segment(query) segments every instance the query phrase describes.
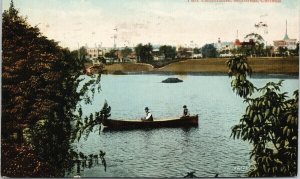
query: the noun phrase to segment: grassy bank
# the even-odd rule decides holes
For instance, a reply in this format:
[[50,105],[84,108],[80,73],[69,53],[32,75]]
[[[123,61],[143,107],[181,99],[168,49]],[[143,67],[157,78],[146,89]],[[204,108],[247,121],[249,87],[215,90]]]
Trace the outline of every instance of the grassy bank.
[[138,63],[121,63],[117,64],[107,65],[106,64],[105,69],[107,72],[107,73],[124,72],[148,72],[153,70],[153,66],[148,64]]
[[[113,73],[117,71],[125,72],[157,72],[186,73],[227,73],[227,68],[225,63],[227,59],[221,58],[212,58],[210,59],[204,59],[192,60],[192,59],[184,61],[173,63],[168,65],[161,68],[154,68],[150,65],[146,64],[129,64],[131,63],[117,64],[109,65],[105,67],[108,73]],[[299,70],[299,61],[298,57],[292,57],[290,58],[249,58],[249,63],[252,68],[254,73],[259,73],[280,74],[298,74]]]

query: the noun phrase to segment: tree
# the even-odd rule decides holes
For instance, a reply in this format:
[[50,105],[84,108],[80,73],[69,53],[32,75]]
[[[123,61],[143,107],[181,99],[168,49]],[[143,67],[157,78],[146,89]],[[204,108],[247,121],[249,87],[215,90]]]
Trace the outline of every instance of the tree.
[[[298,90],[294,92],[294,98],[288,100],[286,92],[280,92],[280,88],[282,85],[283,79],[276,83],[274,82],[270,82],[260,88],[255,87],[247,78],[251,74],[252,70],[247,61],[246,57],[240,56],[231,59],[226,62],[229,69],[229,76],[233,78],[231,85],[235,93],[239,96],[245,99],[244,101],[247,105],[245,113],[241,118],[239,124],[233,126],[231,136],[238,139],[240,138],[245,141],[249,141],[253,146],[250,157],[254,161],[248,174],[251,177],[296,176],[297,172],[298,120]],[[255,93],[256,98],[251,95]]]
[[164,55],[165,55],[165,59],[170,60],[175,58],[176,54],[176,48],[171,46],[165,45],[161,46],[160,45],[159,52]]
[[180,58],[191,58],[192,54],[192,53],[188,48],[180,47],[178,49],[177,56]]
[[[101,75],[96,75],[92,76],[91,80],[84,84],[82,89],[78,91],[78,85],[83,80],[79,78],[82,74],[82,69],[84,68],[83,59],[73,57],[77,54],[59,46],[57,42],[48,39],[41,33],[37,27],[30,26],[25,19],[19,15],[19,11],[15,9],[13,2],[11,2],[10,8],[4,11],[2,17],[3,23],[3,27],[2,31],[3,35],[2,42],[3,46],[2,71],[2,117],[1,144],[2,148],[1,153],[1,169],[2,175],[13,177],[63,177],[67,169],[71,169],[74,163],[73,159],[76,153],[70,146],[71,134],[74,130],[71,124],[74,120],[80,117],[74,113],[79,108],[78,103],[80,100],[91,101],[87,91],[91,91],[100,90],[100,79]],[[28,139],[23,140],[23,130],[28,130]]]
[[207,44],[203,46],[201,52],[202,50],[202,54],[204,58],[213,58],[217,57],[217,51],[213,44]]
[[152,51],[153,49],[152,45],[149,43],[145,45],[141,44],[139,44],[135,47],[135,51],[138,59],[138,62],[147,63],[149,63],[153,61]]
[[299,42],[297,42],[296,45],[297,46],[293,49],[287,49],[287,52],[286,53],[290,56],[299,56]]
[[125,48],[121,50],[121,53],[124,58],[125,58],[130,54],[132,53],[132,49],[128,47],[125,47]]
[[[89,56],[88,55],[86,47],[83,46],[79,48],[79,49],[71,51],[70,54],[70,58],[74,59],[75,63],[77,63],[77,65],[81,65],[87,63],[93,63]],[[86,72],[84,68],[84,66],[82,66],[82,71],[85,72]]]
[[73,50],[71,53],[72,57],[75,59],[76,59],[82,63],[87,62],[87,58],[86,58],[88,54],[87,51],[86,47],[83,46],[81,47],[77,50]]
[[266,46],[265,53],[264,55],[267,56],[273,56],[274,51],[274,47],[272,46]]
[[193,51],[194,54],[200,54],[201,52],[201,48],[194,48]]
[[296,46],[295,53],[296,56],[299,56],[299,41]]
[[100,63],[106,64],[106,59],[102,56],[98,56],[97,59]]
[[108,58],[117,59],[116,50],[114,49],[110,50],[109,52],[105,53],[105,55],[104,56]]
[[[261,56],[265,54],[264,46],[265,46],[263,37],[260,35],[256,33],[250,33],[245,36],[245,39],[248,39],[248,44],[244,42],[242,45],[241,49],[244,55],[248,55]],[[245,44],[247,45],[244,45]]]
[[287,56],[288,51],[287,47],[279,47],[278,50],[279,56],[283,57],[286,56]]
[[251,34],[247,34],[245,37],[245,39],[249,39],[248,40],[252,39],[255,43],[262,44],[264,41],[263,37],[260,35],[256,33],[249,33]]

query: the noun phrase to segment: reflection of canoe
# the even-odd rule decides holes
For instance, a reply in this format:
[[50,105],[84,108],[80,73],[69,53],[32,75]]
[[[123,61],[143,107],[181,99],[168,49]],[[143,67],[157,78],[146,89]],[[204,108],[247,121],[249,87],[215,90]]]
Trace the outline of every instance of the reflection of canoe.
[[103,121],[103,126],[108,129],[116,130],[121,129],[138,129],[151,128],[170,127],[181,127],[198,126],[198,114],[194,116],[185,117],[181,117],[170,119],[159,119],[152,121],[132,120],[112,120],[110,119]]

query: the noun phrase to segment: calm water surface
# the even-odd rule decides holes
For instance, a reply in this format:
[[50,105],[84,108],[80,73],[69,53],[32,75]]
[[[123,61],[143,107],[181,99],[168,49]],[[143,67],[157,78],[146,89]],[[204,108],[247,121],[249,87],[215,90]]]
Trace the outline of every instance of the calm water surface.
[[[76,144],[80,151],[88,153],[97,153],[100,149],[106,152],[107,169],[105,173],[102,166],[95,167],[81,171],[81,176],[88,177],[183,177],[188,172],[195,171],[195,176],[208,177],[213,177],[218,173],[220,177],[229,177],[244,176],[250,163],[249,154],[251,147],[248,143],[230,138],[232,125],[237,124],[245,109],[244,101],[235,95],[230,88],[230,79],[226,76],[197,76],[189,75],[185,76],[173,75],[103,75],[101,81],[101,92],[96,94],[92,105],[84,105],[84,114],[88,115],[91,112],[99,111],[102,107],[105,99],[112,108],[111,119],[140,119],[144,115],[144,107],[148,106],[155,118],[178,116],[182,113],[182,105],[187,104],[191,114],[200,114],[199,127],[187,129],[180,128],[124,131],[114,132],[102,132],[100,136],[96,133],[91,133],[87,140],[82,140]],[[298,79],[285,79],[283,91],[288,91],[290,96],[294,90],[298,89]],[[278,78],[255,78],[250,80],[259,87],[269,81],[278,81]],[[183,80],[183,83],[169,84],[160,83],[168,77],[177,77]]]

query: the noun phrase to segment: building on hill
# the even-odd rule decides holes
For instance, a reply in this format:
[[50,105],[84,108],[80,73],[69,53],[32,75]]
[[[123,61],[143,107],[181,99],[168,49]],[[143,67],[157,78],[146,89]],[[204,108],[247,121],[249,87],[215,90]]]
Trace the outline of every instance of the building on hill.
[[289,49],[287,50],[292,50],[296,49],[297,45],[297,39],[291,39],[288,37],[287,28],[287,20],[286,23],[286,30],[284,38],[281,40],[275,40],[274,43],[274,50],[277,51],[278,51],[278,48],[283,47]]
[[176,46],[177,58],[191,58],[193,53],[193,49],[191,48],[179,46],[177,48]]
[[126,60],[130,61],[128,62],[136,63],[137,61],[137,56],[135,51],[132,52],[128,55]]
[[157,48],[156,48],[152,50],[153,60],[158,61],[166,60],[165,59],[165,55],[160,53],[160,50]]
[[121,48],[116,50],[115,49],[114,55],[115,53],[116,59],[109,59],[107,60],[111,63],[125,63],[129,62],[132,63],[136,63],[137,61],[137,59],[136,52],[133,50],[128,54],[124,56],[124,54],[122,52],[123,49]]
[[90,48],[86,46],[87,53],[86,58],[92,61],[93,64],[100,64],[99,59],[99,58],[104,57],[105,53],[109,52],[111,48],[107,48],[101,47]]
[[250,39],[248,42],[246,41],[241,42],[241,46],[245,48],[251,48],[255,46],[255,43],[253,39]]
[[235,48],[235,43],[233,42],[221,42],[220,38],[218,38],[218,42],[213,44],[216,49],[219,53],[225,51],[229,51]]
[[241,47],[242,44],[241,43],[239,39],[237,38],[234,43],[234,48],[236,49],[240,47]]
[[238,39],[237,38],[235,42],[221,42],[220,38],[218,38],[218,42],[213,44],[217,51],[220,57],[230,57],[234,55],[230,52],[234,49],[235,49],[241,45]]

